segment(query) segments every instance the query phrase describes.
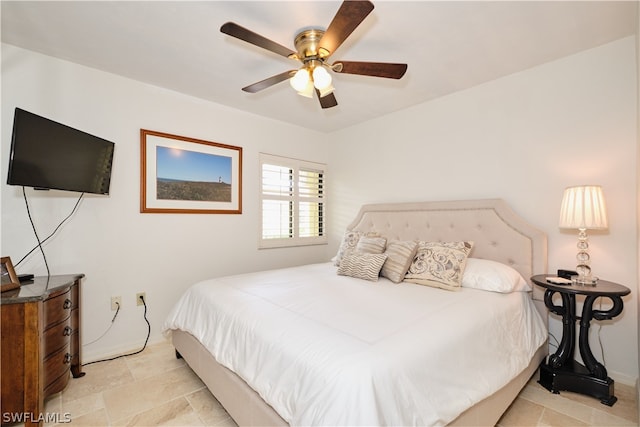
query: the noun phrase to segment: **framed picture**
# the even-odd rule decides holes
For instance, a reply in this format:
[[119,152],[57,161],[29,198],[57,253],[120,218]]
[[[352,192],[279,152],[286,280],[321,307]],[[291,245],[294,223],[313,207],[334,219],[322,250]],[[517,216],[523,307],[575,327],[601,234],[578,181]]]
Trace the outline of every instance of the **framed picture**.
[[242,214],[242,148],[218,143],[141,129],[141,213],[198,213],[221,214]]
[[0,284],[1,286],[0,291],[3,292],[14,289],[20,287],[20,283],[13,266],[10,257],[1,257],[0,266],[1,281]]

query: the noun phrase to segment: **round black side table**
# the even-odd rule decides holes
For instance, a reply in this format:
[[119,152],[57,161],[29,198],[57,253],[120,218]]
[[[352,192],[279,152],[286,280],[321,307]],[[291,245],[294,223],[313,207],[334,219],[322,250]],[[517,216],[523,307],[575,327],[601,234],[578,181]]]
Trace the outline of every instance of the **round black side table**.
[[[551,275],[535,275],[530,279],[533,283],[546,289],[544,296],[545,305],[552,312],[562,317],[563,329],[561,341],[556,352],[548,357],[547,361],[543,361],[540,367],[540,384],[550,391],[557,394],[563,390],[585,394],[600,399],[603,404],[611,406],[618,400],[614,394],[614,381],[608,377],[606,368],[594,358],[589,345],[589,328],[592,319],[600,320],[611,319],[622,313],[623,309],[622,296],[629,294],[631,290],[622,285],[600,279],[595,286],[587,285],[560,285],[551,283],[546,280]],[[609,299],[614,305],[608,310],[594,310],[593,303],[600,297]],[[580,323],[578,346],[584,365],[574,360],[576,325],[578,319]],[[581,316],[576,315],[576,295],[585,295]],[[562,305],[554,305],[553,296],[557,293],[561,296]]]

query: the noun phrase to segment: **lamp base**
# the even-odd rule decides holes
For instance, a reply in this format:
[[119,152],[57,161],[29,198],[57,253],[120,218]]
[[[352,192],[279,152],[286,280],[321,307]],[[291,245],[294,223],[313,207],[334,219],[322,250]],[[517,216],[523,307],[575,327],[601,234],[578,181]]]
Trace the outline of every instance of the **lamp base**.
[[588,286],[596,286],[597,283],[599,279],[598,277],[589,275],[588,276],[584,275],[575,275],[577,276],[572,276],[571,279],[573,285]]

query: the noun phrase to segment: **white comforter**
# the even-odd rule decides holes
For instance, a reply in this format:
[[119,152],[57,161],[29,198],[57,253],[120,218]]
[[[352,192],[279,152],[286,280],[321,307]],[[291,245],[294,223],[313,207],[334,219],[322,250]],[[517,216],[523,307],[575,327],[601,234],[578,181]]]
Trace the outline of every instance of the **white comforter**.
[[165,332],[175,329],[187,331],[201,341],[219,363],[237,373],[291,425],[445,425],[468,408],[500,388],[527,366],[532,356],[546,338],[546,329],[526,292],[503,294],[471,289],[454,292],[406,283],[396,284],[384,279],[374,283],[337,275],[335,267],[327,263],[206,280],[192,286],[177,303],[164,324]]

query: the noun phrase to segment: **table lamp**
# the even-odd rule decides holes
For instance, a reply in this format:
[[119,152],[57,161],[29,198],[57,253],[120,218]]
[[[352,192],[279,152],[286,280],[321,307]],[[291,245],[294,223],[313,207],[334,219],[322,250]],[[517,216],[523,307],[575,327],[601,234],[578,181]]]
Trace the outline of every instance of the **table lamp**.
[[577,245],[578,251],[576,258],[579,263],[576,267],[577,277],[572,278],[577,284],[586,285],[595,285],[598,278],[591,275],[590,260],[588,249],[588,242],[586,230],[603,230],[608,228],[606,210],[602,188],[595,185],[569,187],[564,190],[560,214],[559,228],[578,229],[578,241]]

